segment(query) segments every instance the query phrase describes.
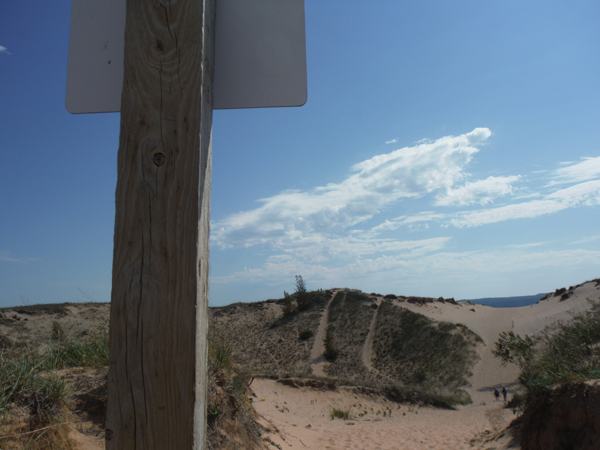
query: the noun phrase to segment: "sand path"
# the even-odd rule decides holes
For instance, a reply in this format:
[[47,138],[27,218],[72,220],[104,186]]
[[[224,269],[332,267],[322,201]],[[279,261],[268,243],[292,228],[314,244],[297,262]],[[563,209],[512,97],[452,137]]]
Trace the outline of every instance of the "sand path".
[[324,366],[326,361],[323,355],[324,349],[325,351],[324,342],[328,323],[329,311],[330,306],[333,300],[339,291],[335,290],[327,304],[321,316],[318,330],[315,337],[309,358],[309,366],[311,367],[313,375],[319,377],[325,377],[327,376],[324,371]]
[[369,372],[373,371],[372,360],[373,337],[376,323],[379,312],[379,308],[382,302],[382,297],[377,297],[376,300],[377,308],[373,316],[370,326],[362,351],[361,356],[363,364]]

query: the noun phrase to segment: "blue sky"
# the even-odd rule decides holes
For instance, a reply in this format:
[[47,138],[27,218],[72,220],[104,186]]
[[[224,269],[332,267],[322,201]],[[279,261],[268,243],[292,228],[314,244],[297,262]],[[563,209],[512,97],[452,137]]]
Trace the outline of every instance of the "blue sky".
[[[306,0],[307,52],[309,98],[305,107],[218,111],[214,112],[210,305],[281,297],[284,289],[292,292],[296,273],[303,275],[309,288],[351,287],[373,292],[463,298],[536,294],[600,277],[600,82],[600,3],[593,1],[399,1]],[[65,301],[109,301],[110,293],[119,114],[70,115],[64,108],[70,11],[70,1],[2,2],[0,16],[0,306]]]

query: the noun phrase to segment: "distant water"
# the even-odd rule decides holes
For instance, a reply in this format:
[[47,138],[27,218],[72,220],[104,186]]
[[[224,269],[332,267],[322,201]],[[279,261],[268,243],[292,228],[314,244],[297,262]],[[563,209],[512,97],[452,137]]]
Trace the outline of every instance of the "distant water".
[[490,298],[468,299],[460,300],[461,302],[468,301],[477,304],[485,305],[498,308],[520,307],[532,305],[537,303],[540,299],[546,295],[547,294],[543,293],[539,294],[526,296],[506,297]]

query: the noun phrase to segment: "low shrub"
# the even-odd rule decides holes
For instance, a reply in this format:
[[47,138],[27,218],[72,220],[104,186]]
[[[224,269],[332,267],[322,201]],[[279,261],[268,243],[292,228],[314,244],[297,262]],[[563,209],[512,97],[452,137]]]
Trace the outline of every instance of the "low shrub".
[[346,410],[342,410],[334,408],[331,413],[331,419],[333,420],[336,418],[347,420],[351,418],[350,413],[350,412]]
[[339,354],[339,352],[335,345],[334,341],[333,332],[333,327],[329,326],[326,332],[326,336],[324,340],[324,345],[325,349],[323,354],[326,360],[330,362],[334,362],[337,358]]
[[520,383],[527,389],[530,399],[546,397],[555,385],[575,381],[581,381],[600,378],[600,303],[590,301],[591,307],[587,312],[575,316],[571,322],[567,324],[558,323],[532,336],[521,336],[512,332],[502,332],[492,352],[495,356],[501,359],[503,364],[511,363],[517,365],[521,370],[519,378]]
[[299,332],[299,337],[301,340],[305,340],[309,339],[314,336],[314,333],[310,330],[304,330]]

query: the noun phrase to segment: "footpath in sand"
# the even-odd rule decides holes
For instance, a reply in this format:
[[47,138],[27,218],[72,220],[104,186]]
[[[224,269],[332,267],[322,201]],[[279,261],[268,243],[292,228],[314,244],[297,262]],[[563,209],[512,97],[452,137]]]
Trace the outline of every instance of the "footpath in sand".
[[[559,320],[566,322],[575,314],[585,311],[588,307],[587,298],[599,300],[600,292],[594,283],[586,283],[576,288],[570,298],[560,302],[560,296],[552,297],[535,305],[517,308],[493,308],[481,305],[440,303],[420,305],[405,303],[400,305],[434,319],[464,324],[481,336],[484,341],[478,348],[480,359],[476,364],[467,390],[473,399],[473,403],[453,411],[395,403],[362,390],[349,387],[339,387],[333,391],[289,387],[270,379],[255,379],[250,387],[255,393],[254,406],[260,417],[260,421],[269,431],[264,439],[270,449],[395,449],[418,450],[432,449],[455,450],[461,449],[492,450],[515,449],[519,448],[503,431],[515,417],[511,411],[503,408],[503,402],[494,402],[493,387],[505,385],[511,394],[518,388],[516,367],[503,367],[491,353],[500,331],[511,331],[521,334],[532,334]],[[351,412],[349,420],[331,419],[333,409]]]

